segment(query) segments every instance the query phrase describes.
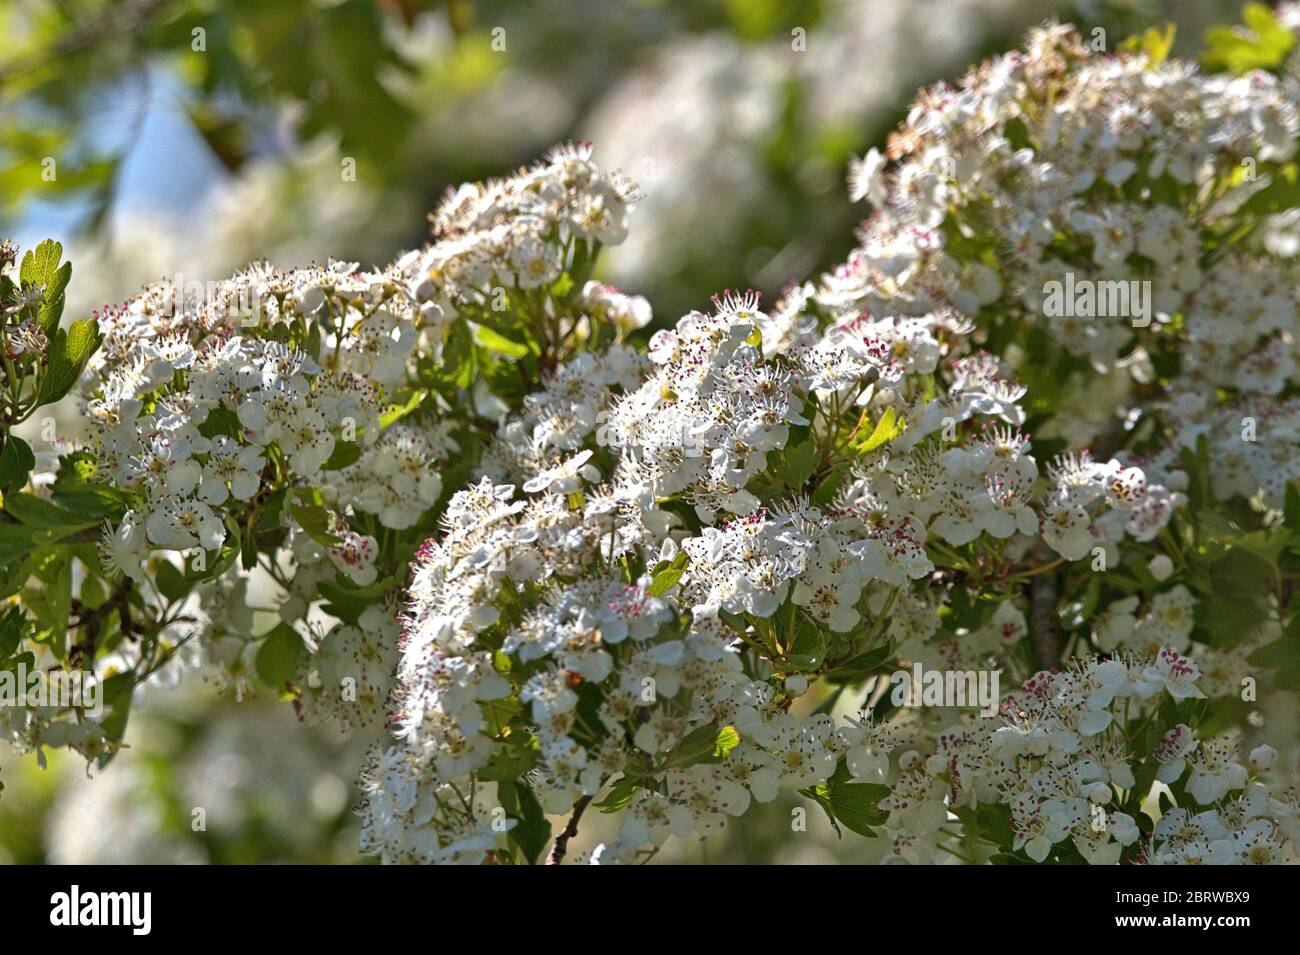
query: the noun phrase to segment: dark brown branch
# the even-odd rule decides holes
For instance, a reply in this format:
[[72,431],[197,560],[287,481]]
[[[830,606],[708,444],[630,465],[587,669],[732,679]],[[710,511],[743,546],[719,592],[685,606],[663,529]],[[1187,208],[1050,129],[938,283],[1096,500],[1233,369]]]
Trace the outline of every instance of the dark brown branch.
[[577,833],[581,817],[592,800],[592,796],[586,795],[576,801],[572,814],[564,830],[557,836],[552,850],[547,860],[548,865],[560,864],[566,854],[568,843]]
[[[1040,670],[1051,670],[1059,664],[1061,649],[1061,627],[1058,609],[1058,586],[1057,575],[1055,571],[1036,575],[1032,581],[1030,592],[1030,604],[1029,627],[1033,645],[1036,668]],[[1038,549],[1040,558],[1046,560],[1052,556],[1041,543]]]

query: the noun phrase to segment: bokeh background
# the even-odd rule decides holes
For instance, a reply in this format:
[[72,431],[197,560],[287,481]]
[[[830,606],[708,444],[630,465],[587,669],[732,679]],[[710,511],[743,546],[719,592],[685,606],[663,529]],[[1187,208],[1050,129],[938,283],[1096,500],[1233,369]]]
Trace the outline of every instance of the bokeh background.
[[[849,156],[882,144],[920,86],[955,78],[987,54],[1014,46],[1029,24],[1055,17],[1104,32],[1110,47],[1147,25],[1177,24],[1176,52],[1194,54],[1207,25],[1240,20],[1231,0],[255,0],[6,0],[0,7],[0,233],[27,247],[48,236],[61,241],[74,267],[67,312],[77,318],[158,278],[212,281],[259,257],[287,266],[335,258],[374,264],[424,241],[427,213],[448,185],[510,171],[560,140],[590,139],[598,162],[632,175],[645,192],[627,241],[602,260],[603,278],[651,299],[657,322],[670,322],[724,288],[756,288],[770,300],[788,282],[812,277],[847,254],[862,207],[848,204],[842,175]],[[125,751],[102,775],[57,752],[44,769],[0,744],[0,862],[358,862],[352,778],[364,751],[361,741],[299,724],[291,708],[265,694],[234,701],[193,680],[178,687],[150,686],[134,709]],[[753,810],[707,844],[670,843],[657,862],[874,862],[883,847],[854,836],[840,840],[813,808],[806,838],[788,838],[793,798]],[[580,844],[598,841],[613,819],[586,816]],[[76,436],[79,419],[75,402],[60,409],[60,433]],[[196,832],[194,809],[202,807],[206,828]]]

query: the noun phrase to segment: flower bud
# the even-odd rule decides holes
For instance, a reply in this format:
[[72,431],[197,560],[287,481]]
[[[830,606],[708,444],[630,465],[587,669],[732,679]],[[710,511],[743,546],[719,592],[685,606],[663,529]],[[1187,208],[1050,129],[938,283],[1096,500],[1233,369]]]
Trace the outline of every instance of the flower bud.
[[1148,570],[1156,580],[1162,582],[1168,579],[1173,572],[1174,568],[1173,562],[1169,556],[1164,554],[1159,554],[1152,558],[1148,564]]
[[1267,744],[1263,744],[1253,749],[1249,755],[1249,763],[1252,770],[1262,772],[1271,769],[1275,761],[1277,753],[1275,749]]

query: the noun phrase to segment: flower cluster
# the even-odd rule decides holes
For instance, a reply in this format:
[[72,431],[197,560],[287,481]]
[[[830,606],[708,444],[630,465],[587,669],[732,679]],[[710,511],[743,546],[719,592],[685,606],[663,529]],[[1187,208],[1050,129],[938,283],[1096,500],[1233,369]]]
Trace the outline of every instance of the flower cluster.
[[[287,475],[309,480],[319,477],[341,442],[376,441],[383,395],[401,382],[416,338],[419,311],[415,294],[392,274],[357,274],[350,265],[286,273],[256,267],[219,286],[219,293],[207,302],[176,304],[171,285],[154,286],[124,308],[102,315],[109,349],[91,366],[86,411],[94,426],[89,444],[104,478],[134,498],[117,531],[104,536],[105,563],[128,573],[146,562],[150,549],[218,551],[225,542],[232,517],[251,509],[262,490]],[[231,302],[254,302],[250,311],[239,311]]]
[[[1032,32],[1026,50],[994,57],[953,85],[925,90],[883,152],[874,149],[852,167],[851,192],[874,206],[853,256],[825,280],[816,299],[837,314],[890,306],[912,314],[945,306],[982,321],[993,338],[1014,323],[1032,324],[1050,337],[1015,346],[1024,368],[1043,364],[1042,382],[1054,381],[1061,433],[1102,435],[1140,402],[1151,406],[1150,386],[1162,384],[1170,401],[1163,415],[1146,406],[1147,442],[1177,471],[1180,448],[1193,448],[1207,418],[1257,416],[1261,422],[1290,415],[1280,393],[1297,383],[1294,323],[1298,266],[1257,228],[1261,215],[1275,209],[1300,135],[1300,87],[1293,69],[1232,75],[1201,72],[1185,61],[1165,59],[1159,45],[1101,56],[1070,26],[1052,26]],[[1219,455],[1272,458],[1269,465],[1237,464],[1230,493],[1252,494],[1265,482],[1271,492],[1300,471],[1284,432],[1264,451],[1229,440],[1216,441]],[[1096,375],[1127,379],[1131,387],[1108,387]],[[1070,407],[1071,394],[1090,408]],[[1223,404],[1225,392],[1243,408]]]
[[[1272,766],[1272,748],[1262,746],[1251,754],[1251,771],[1237,761],[1228,740],[1198,740],[1187,724],[1175,723],[1162,732],[1135,730],[1160,714],[1183,712],[1202,695],[1196,685],[1201,673],[1195,662],[1166,647],[1153,655],[1125,655],[1082,662],[1058,673],[1038,673],[1003,701],[1001,720],[970,720],[938,732],[929,755],[915,748],[901,756],[902,776],[879,805],[891,813],[887,827],[898,861],[931,862],[959,850],[961,832],[943,826],[976,826],[1004,851],[1042,862],[1052,854],[1059,860],[1111,865],[1118,861],[1248,863],[1277,862],[1297,830],[1296,806],[1269,796],[1258,777]],[[1145,791],[1135,777],[1144,775],[1159,781],[1163,792],[1177,791],[1180,808],[1167,810],[1154,827],[1141,813]],[[1002,806],[996,822],[975,820],[974,809]],[[1147,753],[1143,740],[1155,741]]]
[[[836,827],[889,838],[891,861],[1278,862],[1294,851],[1296,804],[1269,788],[1272,752],[1262,745],[1242,764],[1231,749],[1259,727],[1200,739],[1201,728],[1239,723],[1246,682],[1289,693],[1295,680],[1292,585],[1300,565],[1293,264],[1279,255],[1279,232],[1253,229],[1295,156],[1297,73],[1203,74],[1150,48],[1097,56],[1071,29],[1049,25],[961,81],[923,93],[887,149],[853,164],[849,188],[875,207],[849,260],[816,283],[794,284],[766,311],[757,292],[731,293],[652,332],[649,302],[593,278],[600,247],[622,241],[637,190],[620,175],[602,173],[585,145],[560,147],[512,177],[454,189],[433,216],[433,243],[371,273],[340,263],[286,272],[258,264],[193,300],[165,282],[99,317],[105,340],[84,378],[89,442],[60,462],[46,498],[0,491],[14,524],[47,523],[24,597],[67,584],[101,521],[103,578],[81,589],[41,651],[142,682],[191,666],[241,696],[263,683],[293,701],[307,721],[334,720],[372,743],[360,780],[363,848],[389,862],[562,861],[588,807],[620,815],[613,839],[574,855],[606,864],[647,861],[672,838],[706,837],[785,787],[822,807]],[[53,275],[49,256],[4,289],[6,356],[43,349],[37,278]],[[10,731],[31,746],[63,742],[105,756],[122,741],[94,723],[38,717]],[[888,684],[928,670],[980,690],[899,699]],[[279,599],[259,614],[247,602],[255,578]],[[1116,285],[1128,314],[1093,320]],[[1058,316],[1063,288],[1084,290]]]
[[[556,147],[540,163],[504,179],[465,185],[449,192],[440,207],[430,216],[435,243],[403,264],[420,273],[439,294],[444,305],[469,310],[492,309],[497,288],[532,290],[548,286],[564,274],[577,245],[616,245],[626,237],[628,212],[639,199],[635,185],[623,176],[603,174],[592,161],[589,143]],[[645,304],[592,289],[586,289],[593,310],[626,327],[638,327],[647,316]]]
[[[485,476],[452,496],[442,517],[443,532],[423,546],[414,565],[395,703],[398,745],[376,753],[367,781],[366,844],[387,859],[486,858],[495,848],[481,822],[492,795],[484,782],[521,774],[542,812],[577,812],[616,779],[601,807],[628,811],[617,841],[602,848],[600,861],[629,863],[656,851],[669,835],[710,834],[784,785],[801,789],[824,785],[842,771],[875,776],[886,768],[890,734],[867,715],[839,730],[829,716],[799,717],[791,706],[825,667],[855,659],[892,635],[918,656],[945,652],[925,645],[939,628],[938,605],[920,584],[938,570],[926,547],[932,537],[958,548],[985,542],[1030,549],[1054,511],[1072,507],[1086,516],[1073,538],[1043,534],[1059,550],[1146,535],[1131,513],[1160,493],[1137,469],[1071,457],[1052,470],[1055,491],[1042,496],[1028,438],[1019,433],[1021,388],[998,376],[998,363],[983,352],[959,359],[965,327],[936,318],[819,324],[786,304],[764,315],[753,296],[727,296],[712,315],[693,313],[651,339],[648,367],[626,359],[619,346],[566,363],[508,420],[484,458]],[[1023,617],[1008,602],[987,629],[1002,652],[1026,634]],[[782,323],[799,326],[784,354],[764,355],[762,333]],[[744,663],[747,650],[760,652],[756,672]],[[405,798],[393,802],[393,774]]]
[[709,520],[720,510],[743,514],[758,502],[744,487],[766,464],[766,453],[784,446],[791,425],[806,425],[801,398],[793,393],[794,375],[780,366],[763,362],[753,340],[759,313],[756,294],[718,298],[713,314],[693,313],[680,319],[673,330],[656,331],[649,344],[649,357],[655,369],[640,386],[612,408],[605,428],[609,442],[628,453],[656,496],[675,495],[689,488],[700,519]]

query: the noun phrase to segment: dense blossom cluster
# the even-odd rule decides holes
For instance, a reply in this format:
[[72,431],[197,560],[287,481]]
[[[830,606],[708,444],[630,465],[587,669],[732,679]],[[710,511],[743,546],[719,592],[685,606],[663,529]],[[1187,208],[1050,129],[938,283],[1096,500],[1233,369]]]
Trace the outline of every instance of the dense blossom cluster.
[[[565,272],[576,243],[614,245],[626,238],[628,213],[639,197],[634,184],[620,175],[604,175],[590,159],[591,149],[588,143],[554,148],[543,163],[507,178],[465,185],[451,192],[430,218],[436,242],[415,257],[414,267],[456,307],[491,308],[496,289],[505,286],[529,291],[551,285]],[[612,309],[628,324],[636,326],[641,307],[625,304],[615,295],[593,296],[597,312]]]
[[974,719],[947,728],[933,739],[931,756],[912,750],[900,757],[903,777],[880,806],[891,811],[887,827],[897,859],[917,863],[939,861],[940,852],[957,853],[961,842],[942,827],[949,814],[991,805],[1005,807],[1009,846],[1040,862],[1056,849],[1074,853],[1091,864],[1113,864],[1122,858],[1149,863],[1263,864],[1280,861],[1300,822],[1294,800],[1271,798],[1260,780],[1272,767],[1276,753],[1266,745],[1251,752],[1248,770],[1226,741],[1197,739],[1191,728],[1179,722],[1158,739],[1151,750],[1159,783],[1185,789],[1204,810],[1168,809],[1154,828],[1137,824],[1135,763],[1134,741],[1125,735],[1123,717],[1201,696],[1197,663],[1166,647],[1151,656],[1126,654],[1081,662],[1062,672],[1036,674],[1002,703],[1002,721]]
[[[341,440],[376,440],[383,391],[400,381],[417,332],[417,296],[394,274],[358,274],[346,265],[288,273],[255,268],[222,285],[218,296],[191,311],[170,284],[154,287],[126,306],[103,316],[108,345],[103,359],[92,366],[87,414],[95,424],[90,446],[103,473],[115,486],[140,495],[140,506],[129,511],[121,524],[136,531],[105,536],[105,559],[124,573],[140,566],[151,549],[217,551],[227,536],[226,515],[253,500],[270,475],[286,472],[307,480],[317,477]],[[311,322],[317,330],[316,356],[285,341],[290,331]]]
[[[87,472],[118,495],[99,547],[120,624],[99,665],[144,681],[192,667],[242,695],[259,675],[312,721],[335,720],[373,743],[361,777],[363,848],[389,862],[538,861],[550,840],[549,814],[570,818],[546,854],[559,862],[587,807],[621,813],[615,837],[580,856],[603,864],[647,861],[670,839],[711,836],[750,807],[793,789],[857,833],[888,836],[891,862],[998,861],[1279,862],[1295,851],[1297,800],[1268,787],[1275,753],[1258,745],[1243,764],[1233,750],[1247,734],[1197,735],[1207,707],[1236,693],[1283,627],[1273,594],[1230,595],[1251,629],[1225,637],[1206,621],[1217,561],[1254,554],[1261,589],[1281,580],[1296,508],[1295,264],[1247,228],[1300,133],[1295,73],[1215,76],[1146,52],[1099,57],[1068,28],[1048,26],[951,87],[924,92],[887,150],[854,163],[850,190],[876,207],[846,264],[764,308],[757,292],[730,293],[635,342],[652,318],[649,302],[591,278],[598,249],[623,241],[637,189],[593,164],[587,145],[559,147],[531,169],[451,191],[432,219],[433,243],[371,273],[347,262],[286,272],[259,264],[195,298],[165,282],[101,317],[105,341],[86,372]],[[1151,282],[1151,322],[1051,314],[1044,296],[1068,282]],[[889,675],[910,670],[994,678],[987,714],[961,713],[973,701],[896,699]],[[73,744],[91,756],[112,749],[98,723],[48,713],[10,732],[32,746]],[[271,630],[257,634],[248,596],[253,573],[275,584]],[[35,330],[17,330],[12,347],[36,347]],[[1229,516],[1200,514],[1214,499],[1232,504]]]
[[[873,150],[853,167],[851,191],[875,207],[860,233],[860,246],[818,292],[818,301],[837,314],[891,308],[920,313],[942,305],[995,322],[1024,318],[1045,330],[1053,344],[1084,360],[1063,373],[1092,407],[1081,419],[1056,423],[1063,433],[1089,438],[1129,413],[1155,417],[1148,443],[1177,472],[1179,448],[1194,447],[1207,417],[1231,419],[1237,432],[1244,417],[1289,420],[1291,402],[1278,396],[1296,383],[1295,291],[1300,281],[1294,255],[1279,255],[1260,224],[1295,155],[1300,126],[1300,81],[1292,64],[1276,74],[1258,70],[1239,76],[1199,72],[1193,65],[1142,51],[1100,56],[1071,26],[1036,30],[1025,51],[996,56],[953,86],[925,90],[884,153]],[[1285,431],[1234,458],[1235,468],[1247,495],[1264,483],[1268,501],[1278,505],[1278,488],[1300,474],[1300,464]],[[1159,377],[1167,378],[1166,413],[1153,415],[1149,391],[1136,411],[1135,392]],[[1132,380],[1132,389],[1098,385],[1097,373]],[[1229,441],[1218,441],[1216,454],[1226,455]]]
[[[601,861],[634,861],[672,835],[709,834],[755,799],[771,800],[781,783],[802,789],[826,783],[847,753],[856,776],[886,768],[869,727],[838,731],[829,716],[800,719],[789,706],[809,685],[798,670],[819,668],[819,654],[761,680],[747,673],[737,649],[768,634],[763,625],[788,601],[834,634],[856,630],[864,612],[904,638],[917,659],[939,626],[937,607],[910,587],[936,570],[924,547],[929,533],[958,546],[978,539],[1036,539],[1042,521],[1048,542],[1070,557],[1129,535],[1147,541],[1168,517],[1173,501],[1134,469],[1069,457],[1052,469],[1053,490],[1045,499],[1030,490],[1038,468],[1018,430],[1020,388],[997,377],[998,364],[986,354],[949,362],[952,384],[943,396],[921,403],[922,376],[933,387],[946,345],[918,365],[887,338],[895,324],[830,326],[827,339],[863,342],[827,376],[828,349],[812,333],[784,356],[765,359],[759,339],[772,322],[751,298],[727,297],[712,315],[692,314],[651,341],[651,366],[641,387],[609,386],[600,360],[583,355],[582,389],[551,384],[529,407],[553,407],[569,437],[601,436],[595,447],[569,456],[567,470],[514,455],[507,472],[523,486],[482,481],[452,497],[443,519],[444,533],[417,557],[398,694],[402,744],[376,757],[366,812],[368,843],[390,859],[456,860],[490,851],[489,822],[460,802],[476,776],[518,757],[513,731],[487,739],[482,720],[517,718],[538,741],[531,779],[546,812],[565,812],[619,774],[656,779],[633,795],[618,841],[603,848]],[[852,418],[888,412],[905,430],[878,453],[864,455],[824,510],[802,499],[764,505],[747,486],[768,469],[767,455],[782,452],[813,401],[852,408]],[[686,739],[717,726],[733,726],[741,741],[720,760],[678,768],[673,758]],[[654,575],[628,580],[616,572],[639,553],[646,565],[685,567],[679,581],[651,597]],[[535,411],[512,423],[508,439],[536,449],[553,443]],[[1008,603],[996,622],[999,650],[1025,634],[1023,618]],[[823,413],[810,429],[814,442],[835,447],[840,421]],[[697,532],[653,502],[676,496],[702,524]],[[596,450],[614,451],[612,489],[592,461]],[[1051,514],[1081,514],[1080,523],[1053,534]],[[611,508],[605,501],[633,496],[645,509]],[[400,805],[390,793],[394,773],[406,780]],[[970,423],[980,413],[1005,419],[982,428]],[[594,422],[608,406],[607,432],[577,422]],[[889,385],[888,401],[869,400],[880,383]],[[519,661],[505,669],[488,647]],[[680,433],[695,436],[700,448],[693,454]],[[556,382],[572,381],[570,368],[559,369]]]

